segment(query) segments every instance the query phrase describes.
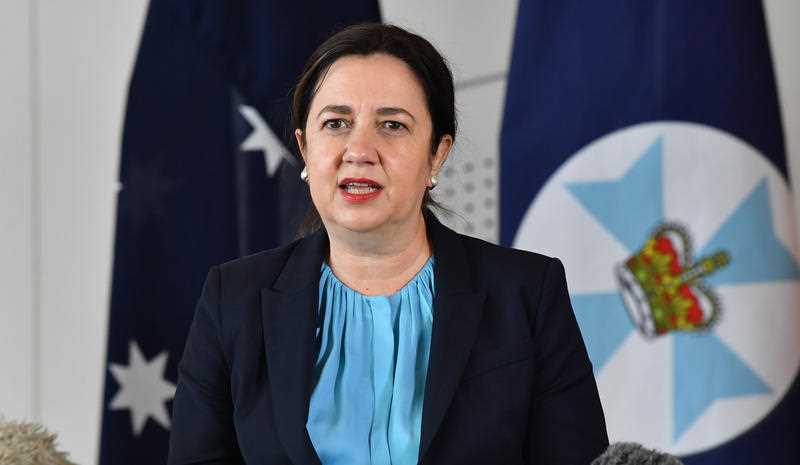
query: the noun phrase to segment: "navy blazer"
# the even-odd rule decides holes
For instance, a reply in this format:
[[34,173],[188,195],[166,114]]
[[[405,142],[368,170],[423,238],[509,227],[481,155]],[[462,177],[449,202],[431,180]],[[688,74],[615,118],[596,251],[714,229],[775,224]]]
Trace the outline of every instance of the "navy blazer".
[[[428,233],[436,259],[434,310],[430,357],[423,407],[420,452],[420,464],[587,464],[604,450],[608,443],[602,411],[591,366],[569,300],[563,267],[556,258],[501,247],[453,232],[427,214]],[[328,249],[327,235],[323,230],[288,245],[211,268],[200,298],[182,358],[173,409],[169,464],[321,464],[305,427],[307,420],[313,362],[316,355],[315,334],[320,269]]]

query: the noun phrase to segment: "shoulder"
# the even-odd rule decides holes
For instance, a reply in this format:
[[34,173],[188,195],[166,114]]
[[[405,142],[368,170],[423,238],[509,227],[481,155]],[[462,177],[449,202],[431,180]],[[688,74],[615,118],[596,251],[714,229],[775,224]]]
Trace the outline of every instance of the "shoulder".
[[[241,331],[248,331],[260,327],[258,320],[262,290],[272,288],[278,277],[285,268],[294,250],[302,243],[303,238],[287,245],[234,259],[211,267],[198,303],[198,312],[205,312],[207,316],[206,321],[211,321],[221,334],[224,341],[234,341]],[[235,352],[226,345],[226,353],[230,354]]]
[[219,274],[220,285],[227,295],[240,295],[250,290],[258,290],[272,285],[285,266],[293,251],[303,239],[299,239],[289,244],[249,255],[225,262],[216,266],[212,270]]
[[505,286],[512,285],[517,286],[521,285],[526,286],[542,283],[548,274],[557,273],[563,274],[563,267],[558,259],[541,254],[497,245],[474,237],[458,234],[459,239],[463,245],[467,260],[471,266],[473,274],[478,281],[487,281],[501,283]]

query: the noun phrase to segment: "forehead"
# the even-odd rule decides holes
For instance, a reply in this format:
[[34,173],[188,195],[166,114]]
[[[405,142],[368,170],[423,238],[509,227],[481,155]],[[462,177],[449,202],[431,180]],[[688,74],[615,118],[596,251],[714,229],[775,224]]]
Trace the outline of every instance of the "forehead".
[[409,66],[401,60],[393,56],[385,54],[373,54],[365,56],[352,55],[339,58],[330,67],[314,97],[311,106],[313,108],[331,104],[342,104],[354,106],[400,106],[410,110],[427,111],[424,91],[417,77]]

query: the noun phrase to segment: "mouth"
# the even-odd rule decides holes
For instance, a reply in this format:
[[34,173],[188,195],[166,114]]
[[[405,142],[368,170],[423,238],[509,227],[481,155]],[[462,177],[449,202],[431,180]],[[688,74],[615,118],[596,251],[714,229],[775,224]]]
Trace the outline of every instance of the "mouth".
[[368,200],[378,195],[383,186],[373,180],[365,178],[345,178],[339,185],[345,198],[351,201],[358,202]]

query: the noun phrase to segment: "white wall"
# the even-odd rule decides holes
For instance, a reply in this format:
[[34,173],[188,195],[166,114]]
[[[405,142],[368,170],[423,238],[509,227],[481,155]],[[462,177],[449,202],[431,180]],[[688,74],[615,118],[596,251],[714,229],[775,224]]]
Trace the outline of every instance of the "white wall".
[[454,73],[459,129],[454,148],[440,177],[441,182],[433,193],[434,197],[462,216],[442,217],[445,224],[474,236],[494,242],[499,238],[499,138],[506,84],[506,74],[510,61],[517,6],[517,0],[483,1],[439,0],[435,2],[423,0],[388,0],[381,2],[384,20],[407,28],[429,39],[448,59]]
[[65,448],[73,452],[77,461],[88,464],[96,461],[105,359],[105,345],[120,138],[125,98],[147,1],[80,0],[67,2],[41,2],[37,20],[39,101],[38,122],[40,166],[39,170],[40,224],[40,343],[41,417],[45,424],[60,432]]
[[[796,211],[800,212],[800,153],[800,32],[797,26],[800,22],[800,3],[795,0],[765,0],[765,8],[776,76],[781,106],[785,139],[791,178],[794,182],[795,204]],[[800,213],[796,217],[800,220]]]
[[[40,0],[3,0],[0,4],[0,136],[0,322],[0,412],[13,417],[41,420],[59,434],[62,446],[78,464],[96,463],[101,407],[105,336],[110,278],[119,141],[126,89],[146,6],[146,0],[73,0],[69,2],[47,2]],[[425,34],[450,57],[459,85],[457,96],[463,132],[454,155],[451,176],[445,178],[439,192],[454,206],[456,197],[472,202],[479,214],[465,212],[466,203],[457,206],[481,236],[491,239],[497,235],[497,195],[469,193],[468,183],[497,186],[497,162],[484,172],[486,159],[497,159],[496,135],[499,128],[516,2],[384,0],[382,6],[386,19]],[[800,180],[800,33],[795,25],[800,23],[800,3],[790,0],[767,0],[767,10],[781,96],[792,177]]]
[[62,446],[77,463],[95,464],[101,406],[104,359],[119,142],[126,91],[146,7],[146,0],[49,2],[34,0],[0,1],[0,135],[0,281],[0,412],[10,417],[40,420],[59,435]]
[[38,230],[33,221],[37,217],[34,206],[34,170],[37,165],[33,149],[32,116],[32,81],[31,64],[35,56],[31,39],[31,5],[28,0],[8,0],[0,3],[0,57],[4,58],[0,70],[0,265],[0,357],[0,414],[18,418],[33,418],[35,410],[34,400],[35,384],[33,367],[35,354],[34,321],[35,278],[34,251]]

